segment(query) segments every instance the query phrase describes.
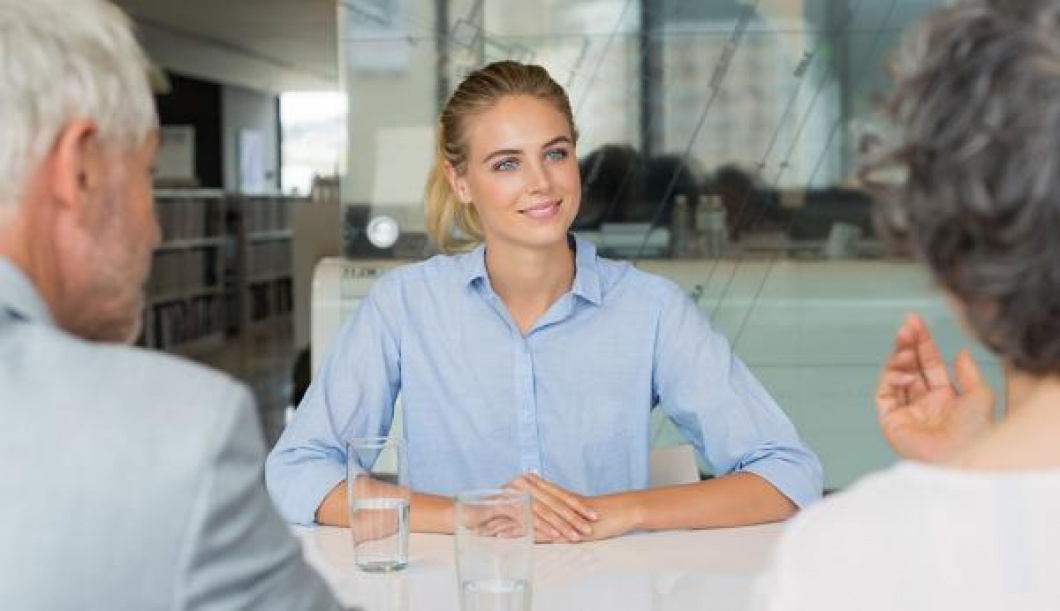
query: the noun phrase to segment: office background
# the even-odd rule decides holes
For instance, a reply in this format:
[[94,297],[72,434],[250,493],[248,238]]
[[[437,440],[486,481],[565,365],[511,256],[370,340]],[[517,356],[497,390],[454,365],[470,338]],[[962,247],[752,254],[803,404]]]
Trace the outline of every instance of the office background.
[[[311,273],[319,257],[341,255],[366,261],[418,259],[432,252],[422,233],[420,190],[433,150],[432,127],[441,103],[464,74],[487,61],[509,58],[542,63],[570,93],[581,137],[578,148],[585,186],[576,230],[598,242],[602,250],[673,278],[710,314],[825,460],[829,487],[843,487],[863,472],[893,460],[875,431],[871,382],[903,312],[912,308],[926,313],[947,351],[967,342],[924,278],[906,258],[886,251],[873,234],[870,199],[854,175],[859,164],[892,136],[877,107],[887,88],[885,61],[911,22],[944,2],[920,0],[311,0],[202,1],[120,0],[136,21],[148,52],[165,77],[158,100],[173,154],[172,176],[160,176],[159,204],[172,233],[157,255],[144,345],[182,353],[228,370],[256,387],[268,439],[276,437],[298,378],[293,372],[309,341]],[[366,229],[379,217],[391,218],[400,230],[395,244],[380,248]],[[658,444],[680,442],[660,425]],[[988,359],[990,377],[999,384],[997,365]]]

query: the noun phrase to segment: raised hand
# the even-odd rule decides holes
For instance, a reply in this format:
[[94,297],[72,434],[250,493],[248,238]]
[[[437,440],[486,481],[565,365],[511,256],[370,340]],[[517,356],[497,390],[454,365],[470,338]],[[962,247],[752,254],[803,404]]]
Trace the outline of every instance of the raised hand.
[[895,452],[906,458],[934,462],[944,459],[988,429],[993,423],[994,393],[983,380],[978,366],[967,350],[960,350],[954,362],[954,384],[951,380],[937,346],[924,321],[917,314],[909,314],[896,333],[894,350],[884,365],[878,382],[875,399],[879,424],[884,437]]

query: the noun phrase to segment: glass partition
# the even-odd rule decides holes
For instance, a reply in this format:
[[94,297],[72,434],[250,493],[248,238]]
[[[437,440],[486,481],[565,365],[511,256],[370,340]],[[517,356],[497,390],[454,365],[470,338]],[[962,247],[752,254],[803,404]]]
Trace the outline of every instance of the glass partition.
[[[945,3],[939,0],[343,0],[339,3],[342,72],[349,97],[348,164],[342,182],[344,242],[348,257],[418,259],[434,252],[423,234],[422,192],[434,151],[433,127],[441,104],[464,74],[487,62],[508,57],[542,64],[569,91],[581,136],[577,147],[584,191],[574,231],[595,242],[603,254],[636,262],[641,268],[667,276],[685,288],[788,413],[823,459],[829,489],[894,460],[877,433],[871,397],[880,362],[905,311],[924,313],[947,355],[966,341],[919,266],[888,256],[873,234],[870,199],[856,178],[858,163],[890,137],[876,109],[888,86],[885,61],[916,18]],[[680,441],[663,421],[654,435],[653,445]],[[997,362],[986,357],[987,377],[1001,389]]]
[[[639,0],[342,0],[339,4],[342,77],[349,97],[348,151],[342,184],[344,240],[348,256],[417,258],[433,252],[422,232],[422,188],[434,151],[434,121],[445,98],[468,71],[491,61],[507,58],[540,63],[569,91],[581,137],[578,148],[584,186],[582,209],[575,228],[611,255],[630,258],[865,258],[883,254],[873,237],[868,200],[854,176],[860,159],[888,135],[874,107],[887,86],[885,60],[909,23],[942,1],[796,0]],[[368,229],[374,217],[388,217],[391,222]]]

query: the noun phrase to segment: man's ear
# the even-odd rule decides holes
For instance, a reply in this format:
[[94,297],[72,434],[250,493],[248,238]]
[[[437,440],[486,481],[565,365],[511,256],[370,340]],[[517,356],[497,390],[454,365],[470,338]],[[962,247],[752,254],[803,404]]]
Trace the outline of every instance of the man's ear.
[[470,191],[468,187],[466,179],[457,172],[450,162],[444,160],[443,164],[444,170],[451,189],[461,203],[466,204],[471,203]]
[[52,162],[53,170],[52,191],[58,206],[83,214],[85,204],[91,200],[92,194],[98,190],[103,179],[104,163],[101,146],[98,140],[98,130],[94,121],[87,119],[79,119],[66,124],[59,133],[52,150]]

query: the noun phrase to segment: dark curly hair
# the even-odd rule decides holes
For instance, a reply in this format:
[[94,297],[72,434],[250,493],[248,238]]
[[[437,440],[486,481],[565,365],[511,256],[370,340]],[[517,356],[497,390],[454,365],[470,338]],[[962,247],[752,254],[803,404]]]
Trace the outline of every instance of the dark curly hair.
[[899,144],[862,171],[868,181],[880,166],[894,165],[904,169],[903,181],[879,194],[876,219],[880,232],[894,244],[903,245],[927,264],[939,285],[963,302],[968,322],[984,343],[1019,369],[1036,375],[1060,373],[1060,0],[977,1],[941,10],[908,34],[891,67],[896,87],[886,105],[899,130]]

